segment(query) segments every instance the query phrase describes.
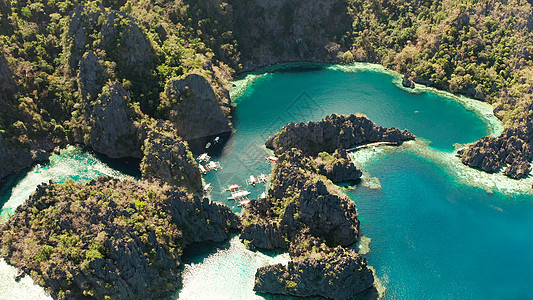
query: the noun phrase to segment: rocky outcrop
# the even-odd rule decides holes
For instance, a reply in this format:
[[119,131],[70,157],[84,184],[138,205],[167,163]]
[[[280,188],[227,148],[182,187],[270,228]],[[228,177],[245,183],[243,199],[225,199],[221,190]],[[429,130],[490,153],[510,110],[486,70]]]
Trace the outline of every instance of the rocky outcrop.
[[108,77],[108,75],[105,69],[101,64],[98,58],[93,51],[87,51],[82,57],[79,63],[79,69],[77,77],[78,89],[81,96],[82,103],[86,105],[90,105],[91,101],[95,100],[98,95],[101,91]]
[[374,284],[374,272],[366,266],[366,260],[351,249],[345,249],[341,247],[331,248],[327,246],[318,239],[306,234],[300,234],[290,248],[291,261],[285,266],[281,264],[267,266],[259,268],[256,274],[256,283],[253,290],[262,293],[266,293],[304,297],[317,296],[332,299],[351,299],[357,294],[369,289]]
[[353,164],[352,160],[348,157],[348,153],[343,149],[337,149],[331,156],[328,152],[323,152],[319,153],[318,157],[314,161],[315,166],[318,170],[318,173],[325,176],[333,182],[335,183],[348,182],[353,182],[357,180],[362,176],[362,172]]
[[9,263],[29,274],[36,282],[48,289],[54,298],[69,299],[95,298],[100,299],[152,299],[164,297],[181,286],[181,255],[188,244],[199,242],[222,241],[239,228],[239,219],[227,207],[194,197],[180,189],[154,183],[101,178],[87,183],[67,182],[61,186],[54,183],[40,185],[37,190],[14,214],[2,227],[0,233],[1,256]]
[[392,142],[398,144],[416,138],[413,134],[406,130],[401,131],[395,128],[386,128],[376,125],[364,115],[353,115],[346,116],[333,114],[318,122],[298,123],[299,124],[291,123],[287,125],[279,132],[270,138],[266,144],[267,147],[274,150],[277,155],[293,148],[301,149],[304,155],[316,156],[321,152],[333,153],[336,149],[349,149],[357,145],[374,142]]
[[96,151],[104,154],[112,158],[133,157],[141,158],[141,153],[142,134],[139,129],[129,117],[133,114],[126,105],[129,99],[129,93],[124,90],[121,84],[115,82],[104,87],[100,95],[94,104],[90,115],[91,127],[90,146]]
[[244,70],[250,70],[282,62],[312,61],[319,62],[335,62],[340,51],[343,50],[340,44],[343,35],[350,30],[351,21],[347,13],[347,7],[345,1],[333,0],[305,1],[299,0],[260,1],[255,0],[245,4],[232,0],[227,3],[231,5],[233,13],[231,21],[233,25],[233,30],[241,51]]
[[[351,299],[357,294],[370,290],[374,283],[374,272],[366,264],[366,260],[354,250],[346,248],[357,242],[360,235],[360,225],[355,204],[332,182],[353,181],[361,177],[361,172],[351,162],[345,149],[364,142],[390,141],[397,144],[415,137],[409,131],[379,127],[363,116],[342,116],[332,115],[319,122],[289,124],[267,141],[267,147],[272,149],[279,155],[273,171],[271,185],[266,198],[249,202],[245,207],[241,216],[243,228],[240,238],[251,248],[273,249],[277,248],[289,249],[291,260],[286,267],[280,264],[258,268],[254,289],[256,292],[296,296],[319,296],[332,299]],[[375,287],[372,292],[368,292],[364,297],[377,298]]]
[[143,149],[144,155],[141,164],[141,171],[143,178],[150,179],[155,178],[172,185],[183,186],[193,191],[198,191],[202,189],[202,180],[197,164],[188,148],[187,144],[178,137],[169,122],[158,121],[156,125],[150,128],[144,143]]
[[182,136],[185,140],[189,140],[227,133],[231,132],[230,123],[222,111],[213,89],[203,76],[195,74],[191,74],[183,78],[169,81],[166,86],[164,95],[166,99],[171,105],[172,109],[169,114],[169,119],[174,125],[178,135]]
[[499,137],[486,137],[469,146],[470,147],[460,150],[458,153],[463,163],[472,167],[478,168],[489,173],[498,172],[505,164],[509,165],[504,169],[504,174],[512,178],[518,179],[527,176],[531,170],[530,162],[533,158],[533,123],[525,123],[512,128],[505,129]]
[[[102,49],[106,51],[106,58],[116,63],[118,70],[131,73],[145,73],[152,58],[153,52],[150,45],[136,23],[135,19],[120,11],[106,10],[102,8],[91,8],[80,5],[72,12],[68,26],[65,44],[67,47],[65,51],[69,60],[70,69],[73,71],[78,69],[78,65],[88,46],[92,49]],[[102,38],[96,39],[97,35]]]
[[402,86],[404,87],[411,88],[415,88],[415,83],[406,75],[404,75],[402,82]]

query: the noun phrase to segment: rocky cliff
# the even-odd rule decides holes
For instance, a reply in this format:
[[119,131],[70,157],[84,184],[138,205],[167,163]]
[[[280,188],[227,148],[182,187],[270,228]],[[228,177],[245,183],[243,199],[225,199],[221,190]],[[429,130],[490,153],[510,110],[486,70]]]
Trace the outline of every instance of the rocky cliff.
[[299,124],[291,123],[285,126],[280,132],[269,138],[266,144],[267,147],[274,150],[277,155],[293,148],[301,149],[305,155],[310,155],[315,156],[320,152],[324,152],[332,153],[338,149],[349,149],[361,144],[375,142],[392,142],[400,144],[404,141],[411,140],[415,138],[413,134],[406,130],[401,131],[395,128],[386,128],[376,125],[364,115],[353,115],[346,116],[333,114],[318,122],[298,123]]
[[463,163],[490,173],[496,172],[500,171],[505,165],[504,174],[515,179],[527,176],[531,170],[531,164],[530,162],[533,158],[533,122],[523,122],[525,123],[512,128],[505,129],[503,133],[497,137],[486,137],[476,142],[468,147],[458,152]]
[[343,37],[350,29],[350,21],[345,1],[333,0],[305,1],[301,0],[293,1],[286,0],[264,1],[247,1],[230,0],[229,4],[233,13],[231,17],[232,25],[242,56],[244,70],[252,70],[260,67],[282,62],[314,61],[321,62],[335,62],[340,51],[347,51],[341,46]]
[[201,191],[202,187],[202,178],[197,164],[188,148],[187,144],[178,136],[177,136],[173,127],[169,122],[158,121],[156,124],[149,128],[147,136],[144,142],[143,149],[144,155],[141,164],[141,171],[143,178],[148,179],[155,178],[173,185],[186,187],[191,191]]
[[266,293],[301,296],[320,296],[335,299],[347,299],[362,291],[372,287],[374,280],[372,271],[366,267],[358,253],[342,248],[356,243],[359,236],[359,223],[354,203],[340,192],[332,182],[324,176],[317,174],[311,158],[303,156],[302,151],[293,149],[280,155],[274,169],[272,184],[266,199],[253,201],[246,205],[242,217],[243,230],[240,237],[251,248],[273,249],[277,248],[289,249],[291,260],[287,266],[277,265],[263,267],[257,270],[254,290]]
[[104,86],[99,96],[91,106],[92,110],[89,116],[91,132],[89,144],[93,150],[106,155],[112,158],[132,157],[141,158],[141,147],[142,139],[144,135],[140,125],[132,121],[134,113],[129,108],[127,104],[129,100],[129,93],[125,91],[121,84],[114,82]]
[[341,247],[331,248],[326,245],[319,239],[313,237],[309,233],[305,232],[296,237],[289,250],[292,260],[285,266],[281,264],[265,266],[258,269],[256,276],[256,283],[253,290],[262,293],[269,293],[304,297],[313,296],[318,296],[330,299],[352,299],[355,295],[368,289],[374,282],[374,275],[373,270],[368,268],[365,259],[352,250]]
[[174,125],[178,134],[186,140],[191,140],[208,136],[231,132],[231,128],[228,120],[220,108],[219,102],[211,86],[202,75],[192,74],[183,78],[172,80],[167,83],[164,94],[166,101],[170,102],[172,108],[169,114],[169,119]]
[[184,247],[193,242],[223,241],[240,226],[239,220],[227,207],[194,197],[180,189],[154,183],[100,178],[100,179],[82,183],[67,182],[61,185],[53,183],[40,185],[37,190],[0,229],[1,256],[8,262],[30,275],[35,281],[49,290],[54,298],[67,299],[151,299],[163,297],[181,286],[181,257]]

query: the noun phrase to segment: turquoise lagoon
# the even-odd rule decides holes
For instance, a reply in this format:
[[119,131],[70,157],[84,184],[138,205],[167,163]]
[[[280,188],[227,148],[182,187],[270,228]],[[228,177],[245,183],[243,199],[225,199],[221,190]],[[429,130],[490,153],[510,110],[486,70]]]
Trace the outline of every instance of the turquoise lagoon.
[[[223,189],[232,183],[246,186],[245,179],[251,175],[270,174],[271,168],[264,159],[268,154],[264,146],[265,140],[288,122],[318,120],[329,114],[363,113],[379,125],[408,129],[421,138],[400,147],[386,147],[354,153],[354,160],[365,172],[361,183],[346,192],[358,207],[363,234],[371,241],[368,259],[386,289],[385,299],[533,299],[533,201],[530,178],[519,182],[507,179],[500,174],[489,175],[464,167],[454,155],[455,148],[489,134],[499,134],[502,126],[489,113],[488,105],[424,88],[412,91],[401,88],[398,77],[378,66],[361,64],[349,67],[303,67],[249,75],[235,82],[233,94],[237,107],[234,119],[235,131],[223,148],[210,149],[210,155],[221,164],[222,169],[204,176],[205,183],[213,183],[212,199],[225,203],[238,213],[240,209]],[[255,269],[265,264],[288,261],[287,254],[253,252],[246,250],[236,237],[226,243],[212,247],[194,247],[185,254],[184,287],[173,298],[188,299],[242,299],[263,298],[252,291]],[[70,177],[77,179],[90,179],[100,173],[119,177],[124,175],[91,155],[73,149],[53,158],[50,164],[36,167],[24,175],[4,184],[2,191],[3,214],[22,202],[38,183],[53,178],[58,182]],[[0,297],[10,291],[21,290],[20,286],[12,282],[0,285]],[[254,198],[265,190],[266,186],[246,187]],[[54,169],[54,162],[65,158],[72,164]],[[86,175],[86,168],[106,170]],[[9,280],[4,262],[0,274]],[[28,293],[36,293],[28,287]]]

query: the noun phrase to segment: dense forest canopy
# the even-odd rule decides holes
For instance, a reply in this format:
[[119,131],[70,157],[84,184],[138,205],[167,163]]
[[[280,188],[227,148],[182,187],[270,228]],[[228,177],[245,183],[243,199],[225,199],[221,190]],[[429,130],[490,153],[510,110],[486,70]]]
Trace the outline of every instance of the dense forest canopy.
[[0,0],[0,71],[0,103],[0,133],[10,144],[24,147],[28,142],[45,136],[53,141],[84,142],[91,130],[90,109],[103,91],[99,87],[106,83],[117,83],[126,91],[131,120],[169,119],[169,112],[181,98],[166,98],[165,87],[169,81],[193,73],[202,75],[212,85],[221,105],[230,103],[228,93],[232,76],[237,73],[280,62],[303,61],[346,63],[364,61],[380,63],[412,78],[417,82],[484,100],[494,105],[495,113],[508,128],[518,128],[514,135],[529,143],[529,134],[519,127],[532,118],[530,106],[533,102],[533,16],[532,1],[520,0],[418,0],[408,1],[386,0],[273,0],[269,1],[219,0],[92,1],[50,0]]

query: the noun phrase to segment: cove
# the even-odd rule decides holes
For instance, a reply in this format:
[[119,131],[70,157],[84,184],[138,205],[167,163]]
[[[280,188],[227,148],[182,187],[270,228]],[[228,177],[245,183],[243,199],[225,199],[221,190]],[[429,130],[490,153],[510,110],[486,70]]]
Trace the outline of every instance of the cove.
[[[472,142],[483,136],[497,132],[478,111],[466,109],[467,105],[424,90],[413,92],[398,88],[397,78],[379,69],[350,69],[334,66],[315,66],[259,74],[253,77],[253,82],[234,99],[237,105],[233,122],[235,131],[222,149],[212,149],[210,154],[223,168],[204,176],[205,183],[213,183],[212,199],[226,204],[238,213],[240,209],[224,190],[230,183],[246,186],[245,179],[252,175],[271,174],[271,167],[265,161],[264,141],[288,122],[318,120],[329,114],[364,113],[378,125],[406,128],[422,139],[423,143],[393,148],[378,149],[377,154],[360,152],[354,154],[354,159],[366,171],[365,180],[374,178],[381,188],[369,188],[363,183],[346,192],[358,207],[363,234],[371,240],[367,263],[374,267],[386,289],[385,299],[406,298],[533,298],[533,261],[528,254],[533,252],[533,225],[530,217],[533,212],[533,197],[526,195],[509,195],[476,187],[470,187],[459,181],[446,161],[457,160],[453,155],[454,145]],[[216,247],[196,247],[185,256],[184,286],[173,298],[188,299],[226,297],[236,299],[264,298],[252,291],[256,268],[265,264],[288,261],[285,254],[250,252],[235,237],[227,243]],[[27,173],[4,184],[2,194],[3,211],[17,207],[27,196],[16,191],[31,193],[37,184],[53,177],[56,181],[88,179],[101,174],[120,176],[124,174],[90,154],[72,149],[52,159],[49,164],[35,167]],[[267,186],[247,187],[253,199],[263,192]],[[0,294],[16,289],[11,285],[0,286]],[[0,273],[8,279],[7,272],[0,268]],[[87,175],[87,169],[98,170]],[[57,164],[64,160],[71,163]]]

